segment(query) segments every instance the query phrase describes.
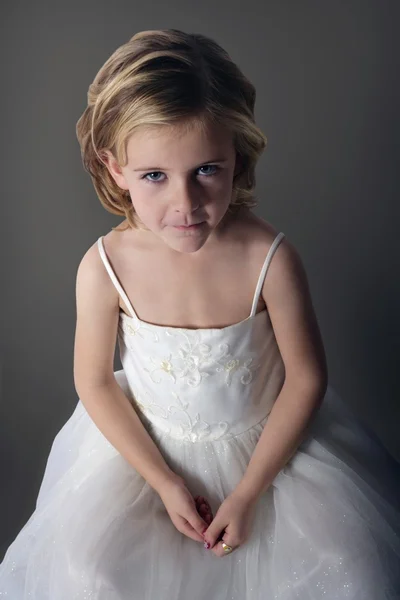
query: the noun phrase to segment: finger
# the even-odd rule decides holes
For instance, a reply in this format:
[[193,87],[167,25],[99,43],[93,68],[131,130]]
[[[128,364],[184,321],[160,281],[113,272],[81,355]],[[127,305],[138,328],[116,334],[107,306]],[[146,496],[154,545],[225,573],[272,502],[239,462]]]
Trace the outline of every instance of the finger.
[[212,549],[216,543],[222,538],[225,532],[225,527],[229,524],[219,518],[218,519],[218,512],[217,514],[210,524],[208,526],[207,530],[204,535],[204,541],[209,543]]
[[178,530],[185,535],[190,538],[197,542],[204,543],[204,540],[202,535],[195,531],[188,521],[180,517],[179,522],[179,527],[177,527]]
[[[224,535],[224,539],[217,542],[215,545],[212,549],[212,551],[216,556],[221,557],[228,556],[234,552],[239,546],[237,545],[235,546],[232,542],[228,542],[225,538],[228,536]],[[228,549],[226,546],[227,546],[233,549],[229,551],[228,553]],[[224,549],[224,545],[225,543],[225,548]]]
[[183,526],[183,530],[182,533],[193,540],[200,543],[204,544],[204,540],[203,536],[198,533],[193,529],[189,523],[188,523]]
[[209,526],[207,522],[201,517],[197,511],[193,510],[189,514],[185,514],[184,516],[192,528],[196,532],[201,536],[201,540],[203,541],[203,534]]

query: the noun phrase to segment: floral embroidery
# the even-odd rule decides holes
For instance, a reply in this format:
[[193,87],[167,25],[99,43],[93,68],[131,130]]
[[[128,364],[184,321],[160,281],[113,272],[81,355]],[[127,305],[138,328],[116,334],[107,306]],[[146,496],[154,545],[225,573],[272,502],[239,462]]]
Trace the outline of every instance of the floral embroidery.
[[262,410],[261,404],[269,408],[271,399],[281,382],[278,377],[271,380],[267,395],[262,393],[260,384],[252,395],[252,385],[257,383],[257,373],[264,379],[265,370],[274,368],[277,360],[283,366],[272,328],[267,330],[268,340],[259,329],[234,328],[235,336],[227,337],[216,329],[203,330],[151,325],[129,317],[121,318],[119,332],[121,361],[126,372],[132,404],[147,430],[155,434],[189,442],[224,440],[233,438],[242,420],[244,429],[251,420],[252,409],[257,416]]
[[237,358],[231,354],[229,344],[224,343],[219,345],[219,355],[213,355],[212,346],[200,342],[197,331],[188,333],[181,330],[174,331],[166,328],[166,336],[183,336],[184,340],[179,345],[175,356],[171,352],[168,356],[160,357],[149,356],[149,360],[155,368],[143,368],[149,374],[153,382],[160,384],[164,375],[176,382],[178,378],[184,380],[190,387],[196,387],[206,378],[215,373],[226,373],[225,379],[227,386],[231,384],[234,373],[241,372],[240,382],[246,386],[252,381],[253,373],[260,365],[253,364],[253,357]]
[[[223,351],[217,362],[220,366],[215,369],[218,372],[226,371],[226,382],[229,386],[232,379],[232,374],[239,369],[243,369],[245,372],[240,379],[241,383],[248,384],[252,381],[253,372],[260,366],[252,364],[254,359],[252,357],[242,360],[233,358],[229,351],[229,344],[224,343],[219,346]],[[224,359],[230,359],[225,362],[221,362],[222,357]]]
[[162,418],[167,421],[171,415],[179,419],[171,425],[167,426],[166,432],[176,438],[187,441],[196,442],[203,440],[214,440],[229,436],[230,425],[226,421],[222,421],[215,423],[209,423],[201,419],[199,412],[192,418],[187,410],[189,403],[182,400],[177,393],[171,392],[172,396],[176,399],[176,404],[170,404],[167,409],[154,402],[149,392],[146,390],[146,395],[150,397],[150,401],[145,403],[141,395],[138,401],[138,396],[135,392],[135,404],[148,419],[151,424],[151,415]]
[[[158,335],[149,328],[145,326],[142,322],[137,321],[127,322],[122,316],[120,322],[119,326],[121,331],[126,333],[131,336],[138,336],[145,340],[145,335],[148,331],[147,337],[152,338],[154,342],[158,341]],[[125,313],[120,313],[122,315]]]

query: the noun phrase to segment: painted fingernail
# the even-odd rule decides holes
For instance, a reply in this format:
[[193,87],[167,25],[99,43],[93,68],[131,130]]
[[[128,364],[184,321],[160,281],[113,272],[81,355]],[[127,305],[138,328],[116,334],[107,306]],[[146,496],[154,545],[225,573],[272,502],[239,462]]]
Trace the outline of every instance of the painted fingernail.
[[210,543],[208,542],[204,542],[204,547],[205,549],[209,549],[210,547]]

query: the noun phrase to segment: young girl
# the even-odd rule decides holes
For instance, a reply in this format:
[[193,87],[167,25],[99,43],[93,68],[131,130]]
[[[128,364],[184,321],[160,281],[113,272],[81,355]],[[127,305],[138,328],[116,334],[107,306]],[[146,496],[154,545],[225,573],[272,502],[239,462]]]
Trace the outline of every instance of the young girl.
[[[0,567],[0,596],[15,600],[343,600],[387,600],[399,597],[400,537],[399,466],[375,436],[358,421],[328,384],[324,351],[301,258],[290,241],[267,222],[253,214],[256,163],[267,142],[254,120],[255,89],[221,47],[205,36],[173,30],[139,32],[108,59],[89,88],[88,105],[76,126],[84,164],[105,209],[124,218],[122,224],[97,240],[84,255],[77,272],[77,318],[74,354],[74,380],[79,398],[74,412],[54,440],[33,514],[11,545]],[[117,339],[123,370],[112,371]]]

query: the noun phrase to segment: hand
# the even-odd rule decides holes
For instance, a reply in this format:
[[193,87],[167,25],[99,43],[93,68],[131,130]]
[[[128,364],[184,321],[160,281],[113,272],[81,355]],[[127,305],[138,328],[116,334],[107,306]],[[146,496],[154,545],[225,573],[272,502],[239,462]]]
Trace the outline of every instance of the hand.
[[210,520],[208,515],[212,515],[208,502],[201,496],[196,496],[196,502],[182,478],[178,476],[166,480],[157,490],[158,493],[174,525],[182,533],[193,540],[204,543],[203,533],[208,527]]
[[257,501],[256,499],[247,497],[237,492],[232,492],[223,502],[220,506],[213,520],[204,535],[204,541],[209,543],[211,551],[217,556],[220,557],[227,555],[222,546],[222,541],[229,545],[234,549],[244,543],[249,536],[253,522]]

